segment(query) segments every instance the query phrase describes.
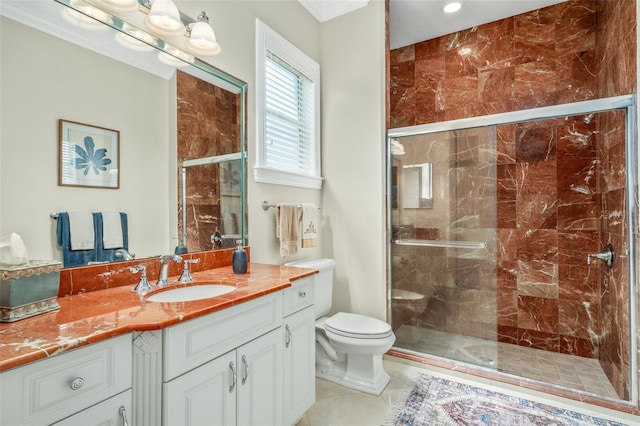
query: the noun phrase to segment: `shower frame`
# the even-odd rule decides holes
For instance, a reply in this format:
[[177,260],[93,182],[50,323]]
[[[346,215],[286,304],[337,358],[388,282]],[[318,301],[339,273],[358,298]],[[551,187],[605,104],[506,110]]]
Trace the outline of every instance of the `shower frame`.
[[[394,243],[392,228],[392,191],[391,187],[392,163],[391,141],[395,138],[500,125],[511,124],[570,116],[619,110],[625,110],[625,158],[626,178],[625,199],[627,211],[627,255],[629,260],[627,273],[629,298],[628,297],[629,324],[635,326],[638,320],[637,313],[637,249],[636,245],[638,217],[638,201],[636,191],[639,184],[637,169],[638,165],[636,95],[619,96],[508,112],[392,129],[387,130],[386,158],[387,162],[387,225],[389,240],[387,252],[387,304],[388,318],[392,322],[392,252],[391,247]],[[635,406],[638,396],[638,363],[637,332],[634,327],[630,327],[629,338],[629,401],[621,400]]]

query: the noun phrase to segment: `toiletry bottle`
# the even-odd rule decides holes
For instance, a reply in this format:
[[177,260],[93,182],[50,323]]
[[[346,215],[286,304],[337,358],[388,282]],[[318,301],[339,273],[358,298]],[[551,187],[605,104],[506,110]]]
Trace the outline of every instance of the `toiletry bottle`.
[[234,274],[243,274],[247,272],[247,255],[246,251],[242,247],[241,240],[237,240],[238,248],[233,252],[232,265]]

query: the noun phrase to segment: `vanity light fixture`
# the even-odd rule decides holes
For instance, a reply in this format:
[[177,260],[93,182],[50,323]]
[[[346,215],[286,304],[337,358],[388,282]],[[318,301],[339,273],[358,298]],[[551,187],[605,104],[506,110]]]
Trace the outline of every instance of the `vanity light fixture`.
[[180,17],[180,13],[175,3],[171,0],[155,0],[151,2],[150,11],[144,19],[145,26],[151,31],[157,34],[165,36],[176,36],[184,34],[185,30],[185,27]]
[[186,43],[189,50],[196,55],[211,56],[219,54],[221,51],[221,46],[217,43],[214,31],[209,23],[209,19],[204,10],[197,18],[197,22],[188,25],[188,29],[190,30],[190,36]]
[[449,14],[454,13],[458,11],[462,8],[462,4],[461,3],[456,1],[457,2],[449,2],[443,7],[443,11]]
[[[120,30],[123,34],[119,34],[116,38],[118,43],[133,50],[141,51],[150,50],[150,46],[163,49],[168,53],[160,56],[163,62],[173,66],[183,66],[176,57],[192,64],[195,60],[195,56],[213,56],[219,54],[222,50],[217,40],[213,29],[209,22],[209,18],[204,11],[197,17],[197,21],[179,11],[175,3],[171,0],[56,0],[69,6],[63,13],[70,16],[65,18],[73,24],[87,28],[106,28],[103,23],[110,25],[113,17],[120,19],[124,22]],[[126,23],[131,18],[137,23],[138,27]],[[96,22],[89,17],[93,17],[102,23]]]

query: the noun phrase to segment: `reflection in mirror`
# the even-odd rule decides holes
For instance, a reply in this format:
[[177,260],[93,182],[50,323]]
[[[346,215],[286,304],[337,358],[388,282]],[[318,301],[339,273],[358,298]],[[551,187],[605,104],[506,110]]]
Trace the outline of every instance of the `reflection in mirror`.
[[421,163],[423,164],[404,165],[402,172],[403,202],[402,203],[403,208],[433,208],[433,194],[432,171],[432,163]]
[[[2,110],[3,137],[19,135],[21,127],[14,118],[27,116],[35,131],[27,135],[32,141],[56,141],[57,132],[51,136],[47,126],[61,118],[81,121],[121,130],[122,187],[108,195],[104,190],[83,188],[63,189],[50,185],[48,181],[33,182],[33,188],[22,188],[41,200],[43,213],[26,206],[32,216],[22,219],[19,214],[3,214],[3,232],[19,226],[21,220],[33,222],[39,233],[26,239],[44,245],[31,251],[40,254],[35,258],[62,259],[62,254],[55,241],[56,221],[49,219],[49,212],[77,210],[98,211],[118,210],[129,212],[129,247],[138,259],[167,253],[186,240],[190,251],[207,250],[225,246],[224,241],[217,245],[211,243],[212,235],[230,236],[246,244],[245,147],[245,83],[192,56],[176,50],[172,45],[109,13],[101,14],[100,30],[86,30],[87,17],[75,19],[84,23],[82,27],[72,25],[61,17],[72,6],[88,3],[74,0],[30,1],[3,0],[2,19],[10,19],[105,55],[101,60],[90,59],[76,46],[67,48],[62,41],[52,42],[48,52],[66,56],[65,73],[42,73],[38,81],[16,82],[19,72],[12,73],[16,88],[35,86],[55,88],[35,93],[20,92],[25,99],[39,99],[37,107],[22,108],[23,102],[13,102],[12,90],[3,90],[3,100],[12,105],[14,111]],[[209,174],[187,178],[199,192],[191,191],[191,199],[200,201],[202,193],[210,195],[210,204],[192,219],[181,221],[180,195],[180,161],[225,155],[234,154],[236,161],[216,164]],[[179,117],[180,107],[199,108],[197,123]],[[126,33],[129,41],[148,51],[128,49],[117,43],[115,35]],[[176,92],[182,87],[180,73],[199,89],[184,96]],[[158,51],[169,55],[180,66],[181,71],[158,60]],[[28,41],[36,36],[22,40],[20,56],[29,54]],[[106,56],[121,62],[116,66],[102,66]],[[180,131],[184,129],[206,129],[206,134]],[[18,200],[18,195],[3,196],[3,202]],[[13,31],[17,24],[3,25],[3,31]],[[59,87],[67,91],[65,95],[54,95]],[[6,56],[3,48],[2,59],[15,59],[15,55]],[[54,61],[35,54],[49,65]],[[12,156],[19,148],[6,151],[2,150]],[[27,156],[24,152],[19,152],[18,161]],[[203,93],[211,94],[208,105]],[[7,181],[3,180],[2,189],[5,193]],[[209,242],[190,244],[189,240]],[[73,88],[74,81],[83,83]],[[141,70],[150,72],[146,78]],[[193,203],[187,210],[195,211]]]

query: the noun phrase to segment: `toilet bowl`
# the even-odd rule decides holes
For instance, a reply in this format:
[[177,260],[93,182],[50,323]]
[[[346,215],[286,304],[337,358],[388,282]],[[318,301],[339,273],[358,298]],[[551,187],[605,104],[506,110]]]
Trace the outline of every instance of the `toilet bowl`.
[[395,341],[395,336],[390,325],[383,321],[363,315],[341,312],[328,317],[323,316],[330,310],[335,261],[331,259],[314,259],[289,263],[285,265],[316,269],[320,271],[315,276],[315,297],[314,304],[316,315],[316,376],[350,388],[369,393],[379,395],[389,382],[390,378],[383,368],[382,355],[390,349]]
[[424,295],[414,292],[406,290],[393,288],[392,293],[392,315],[393,331],[397,330],[402,324],[417,325],[417,318],[426,310],[427,304],[427,299]]

